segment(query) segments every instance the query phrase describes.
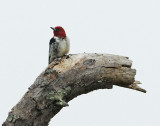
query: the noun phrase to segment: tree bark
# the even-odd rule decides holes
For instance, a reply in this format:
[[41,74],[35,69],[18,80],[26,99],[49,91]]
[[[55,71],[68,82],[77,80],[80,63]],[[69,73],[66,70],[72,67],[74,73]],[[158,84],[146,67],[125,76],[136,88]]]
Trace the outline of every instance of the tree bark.
[[28,90],[23,97],[16,106],[12,109],[3,125],[4,126],[47,126],[51,118],[55,116],[63,107],[68,106],[68,102],[79,95],[88,93],[94,90],[101,89],[112,89],[113,85],[119,86],[136,90],[143,92],[147,92],[136,84],[140,84],[140,82],[135,80],[134,78],[136,74],[136,69],[131,69],[132,61],[128,59],[128,57],[106,54],[89,54],[85,53],[83,54],[77,54],[73,55],[65,56],[52,62],[37,78],[34,83],[30,86]]

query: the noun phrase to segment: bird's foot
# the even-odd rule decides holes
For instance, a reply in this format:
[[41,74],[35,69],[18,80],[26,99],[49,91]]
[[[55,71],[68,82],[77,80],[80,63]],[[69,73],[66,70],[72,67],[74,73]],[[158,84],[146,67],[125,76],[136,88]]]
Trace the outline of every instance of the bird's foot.
[[65,54],[64,57],[65,58],[67,59],[71,57],[70,56]]

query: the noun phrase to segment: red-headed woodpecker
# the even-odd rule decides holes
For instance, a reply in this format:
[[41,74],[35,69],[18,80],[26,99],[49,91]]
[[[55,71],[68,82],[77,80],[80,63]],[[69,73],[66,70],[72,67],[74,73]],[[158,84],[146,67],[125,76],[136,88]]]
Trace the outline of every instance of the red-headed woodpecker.
[[60,26],[56,26],[58,27],[50,27],[53,31],[54,35],[51,39],[49,45],[49,65],[54,59],[59,58],[63,56],[69,52],[70,48],[70,41],[68,37],[66,35],[65,30]]

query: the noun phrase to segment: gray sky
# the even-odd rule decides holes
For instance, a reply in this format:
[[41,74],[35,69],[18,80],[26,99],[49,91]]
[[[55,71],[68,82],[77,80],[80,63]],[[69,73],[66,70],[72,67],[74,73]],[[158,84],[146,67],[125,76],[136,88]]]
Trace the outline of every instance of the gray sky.
[[119,87],[115,87],[111,90],[99,90],[76,98],[69,103],[69,107],[63,108],[52,120],[50,124],[52,126],[76,126],[102,126],[160,126],[160,100],[158,100],[160,95],[159,73],[160,63],[160,43],[160,29],[160,0],[46,0],[48,1],[40,0],[0,0],[0,55],[1,59],[0,66],[0,98],[1,102],[0,107],[0,124],[3,123],[12,107],[18,102],[39,74],[47,67],[48,59],[48,48],[49,40],[52,36],[52,30],[48,27],[60,25],[64,27],[71,42],[71,48],[70,53],[81,53],[86,52],[115,54],[120,55],[127,56],[134,62],[132,67],[137,69],[136,80],[139,80],[144,84],[140,85],[148,91],[146,94],[132,90]]

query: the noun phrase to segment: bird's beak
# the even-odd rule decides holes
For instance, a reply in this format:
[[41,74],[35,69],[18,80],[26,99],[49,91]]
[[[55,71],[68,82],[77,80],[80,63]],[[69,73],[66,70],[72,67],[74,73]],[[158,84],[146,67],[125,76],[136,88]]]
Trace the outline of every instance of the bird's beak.
[[55,30],[55,28],[51,27],[50,27],[54,32]]

